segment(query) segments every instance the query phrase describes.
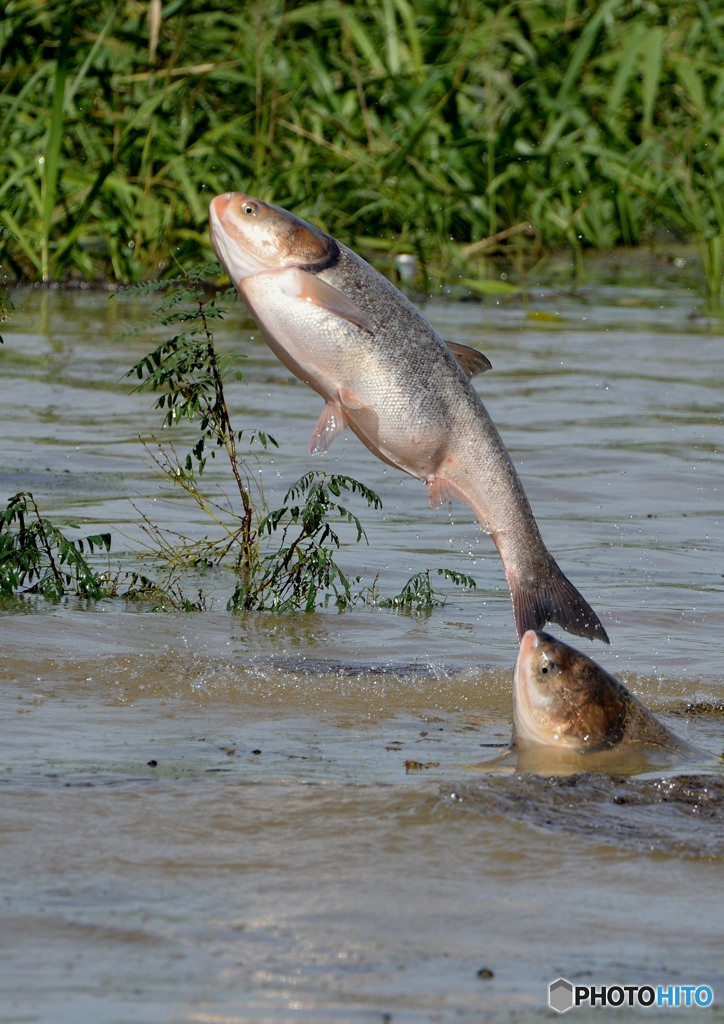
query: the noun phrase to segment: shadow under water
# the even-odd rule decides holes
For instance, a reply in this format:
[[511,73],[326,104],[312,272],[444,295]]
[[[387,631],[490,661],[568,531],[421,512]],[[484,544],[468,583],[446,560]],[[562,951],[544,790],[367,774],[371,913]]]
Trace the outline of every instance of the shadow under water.
[[724,773],[628,775],[609,775],[592,772],[545,776],[519,772],[511,775],[493,775],[481,782],[463,782],[443,797],[445,802],[478,815],[498,814],[524,822],[538,829],[575,835],[594,843],[662,854],[721,859],[724,855]]

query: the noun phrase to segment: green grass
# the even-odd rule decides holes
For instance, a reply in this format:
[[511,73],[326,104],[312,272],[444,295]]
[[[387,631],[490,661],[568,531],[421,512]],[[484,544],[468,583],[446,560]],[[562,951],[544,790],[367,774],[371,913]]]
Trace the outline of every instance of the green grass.
[[661,235],[700,245],[703,285],[713,306],[721,305],[724,225],[724,14],[711,0],[521,1],[502,4],[488,0],[249,1],[233,5],[210,0],[132,1],[9,0],[0,29],[0,270],[13,278],[56,280],[72,277],[134,281],[162,276],[177,260],[208,260],[207,201],[218,192],[241,189],[274,201],[323,226],[393,272],[395,253],[416,252],[430,291],[454,277],[485,278],[496,252],[512,270],[530,268],[545,253],[567,246],[577,260],[585,250],[645,243]]

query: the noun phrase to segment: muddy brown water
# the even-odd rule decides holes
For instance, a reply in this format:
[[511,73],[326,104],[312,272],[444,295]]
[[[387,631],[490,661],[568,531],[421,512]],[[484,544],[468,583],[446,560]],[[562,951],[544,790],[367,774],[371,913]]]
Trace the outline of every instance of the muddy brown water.
[[[230,581],[212,574],[189,582],[208,591],[211,607],[202,613],[147,613],[109,601],[99,606],[4,606],[0,614],[0,880],[0,1021],[15,1024],[125,1024],[129,1022],[405,1022],[527,1021],[548,1018],[548,982],[562,976],[577,984],[710,984],[719,1010],[647,1010],[647,1018],[720,1020],[724,988],[724,776],[713,761],[724,745],[723,340],[716,322],[697,315],[697,297],[676,288],[640,290],[600,287],[572,296],[537,294],[528,307],[430,303],[425,312],[446,338],[480,347],[494,366],[477,384],[517,464],[548,546],[606,623],[612,646],[574,641],[622,679],[668,726],[709,756],[661,771],[550,775],[479,768],[500,753],[510,736],[512,670],[517,648],[509,600],[495,550],[462,506],[430,511],[422,485],[380,465],[352,436],[339,437],[326,457],[306,452],[320,400],[284,372],[235,307],[216,336],[222,350],[246,352],[245,380],[228,388],[236,424],[272,432],[282,445],[259,464],[270,505],[304,472],[317,466],[358,477],[382,495],[381,513],[358,507],[370,544],[345,543],[339,560],[389,595],[414,572],[439,566],[473,574],[479,589],[466,593],[440,582],[447,604],[421,617],[361,605],[344,613],[233,616],[224,609]],[[114,534],[111,567],[132,560],[145,540],[140,515],[196,539],[211,531],[198,509],[154,474],[137,438],[162,433],[150,398],[131,393],[125,370],[152,347],[149,333],[122,338],[127,327],[147,320],[150,302],[133,296],[22,290],[0,352],[3,398],[0,498],[30,489],[48,516]],[[208,478],[224,487],[221,465]]]

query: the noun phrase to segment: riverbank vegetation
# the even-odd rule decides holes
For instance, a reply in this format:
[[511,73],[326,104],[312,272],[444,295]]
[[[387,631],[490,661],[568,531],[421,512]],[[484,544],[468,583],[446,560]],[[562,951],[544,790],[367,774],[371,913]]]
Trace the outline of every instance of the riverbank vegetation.
[[251,0],[241,4],[198,0],[8,0],[0,30],[0,269],[6,278],[53,281],[74,278],[123,282],[152,279],[211,256],[207,234],[207,201],[216,193],[240,189],[272,200],[317,223],[393,272],[396,253],[415,254],[431,292],[453,278],[476,281],[484,291],[493,256],[513,274],[538,266],[542,256],[565,247],[577,261],[584,251],[667,239],[697,244],[711,305],[721,305],[724,240],[724,15],[710,0],[511,0],[368,0],[364,2]]

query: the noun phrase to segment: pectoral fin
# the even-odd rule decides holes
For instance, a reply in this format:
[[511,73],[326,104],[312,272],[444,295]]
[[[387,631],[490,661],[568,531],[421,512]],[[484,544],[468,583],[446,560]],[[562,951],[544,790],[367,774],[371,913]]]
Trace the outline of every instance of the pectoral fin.
[[269,271],[281,278],[283,291],[291,298],[311,303],[351,323],[370,334],[374,333],[374,327],[369,317],[359,305],[321,278],[295,267]]
[[310,452],[314,453],[327,450],[338,433],[342,431],[348,427],[348,420],[346,415],[338,406],[328,402],[325,406],[312,434],[310,445]]
[[492,368],[492,364],[483,353],[471,347],[453,342],[446,342],[449,349],[456,358],[470,379]]

